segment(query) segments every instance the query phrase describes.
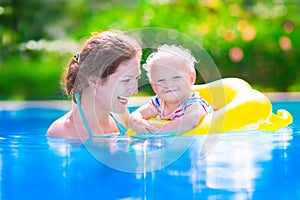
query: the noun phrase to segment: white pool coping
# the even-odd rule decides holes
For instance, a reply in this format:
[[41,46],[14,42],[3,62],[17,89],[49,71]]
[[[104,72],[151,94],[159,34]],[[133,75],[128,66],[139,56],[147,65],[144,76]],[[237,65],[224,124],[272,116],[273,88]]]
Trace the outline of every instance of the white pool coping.
[[[41,101],[37,100],[39,101],[0,101],[0,110],[16,110],[24,108],[32,107],[37,108],[51,108],[55,109],[68,110],[72,108],[72,101],[70,100],[49,100]],[[285,92],[282,92],[278,93],[264,93],[270,100],[274,102],[279,101],[300,101],[300,92],[295,92],[289,93]],[[131,97],[128,103],[128,106],[140,106],[146,103],[147,103],[150,98],[150,96],[144,96],[142,97]]]
[[[2,100],[4,101],[0,101],[0,110],[16,110],[24,108],[32,107],[37,108],[51,108],[56,109],[67,110],[71,109],[73,104],[71,100],[40,100],[34,101],[36,100],[25,101],[11,100],[13,101]],[[140,106],[146,103],[147,103],[150,98],[150,97],[146,96],[144,97],[133,97],[129,99],[128,106]]]
[[263,93],[272,101],[300,101],[300,92],[275,92],[273,93]]

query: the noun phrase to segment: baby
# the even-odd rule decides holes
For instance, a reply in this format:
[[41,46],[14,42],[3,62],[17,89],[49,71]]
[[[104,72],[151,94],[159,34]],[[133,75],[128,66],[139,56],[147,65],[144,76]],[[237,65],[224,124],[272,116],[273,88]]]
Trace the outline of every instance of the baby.
[[[150,101],[133,112],[129,118],[129,126],[139,134],[152,133],[150,134],[182,133],[196,127],[203,117],[213,112],[212,107],[203,99],[191,90],[192,85],[195,83],[196,78],[196,74],[194,66],[196,60],[189,50],[185,49],[180,46],[170,45],[165,45],[167,44],[158,47],[157,51],[153,53],[148,57],[146,63],[142,66],[146,71],[152,88],[156,95],[150,99]],[[159,127],[147,121],[147,119],[155,117],[166,120],[172,120],[168,123],[164,123],[164,126]]]

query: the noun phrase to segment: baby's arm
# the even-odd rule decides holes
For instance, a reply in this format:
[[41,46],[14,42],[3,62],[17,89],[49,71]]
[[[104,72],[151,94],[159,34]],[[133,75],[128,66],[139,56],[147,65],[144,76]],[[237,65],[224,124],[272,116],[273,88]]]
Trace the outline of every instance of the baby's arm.
[[197,126],[202,118],[206,115],[205,111],[202,109],[201,105],[197,103],[198,104],[193,104],[186,108],[184,112],[184,115],[173,120],[168,123],[164,124],[159,130],[157,133],[178,133],[176,134],[182,133],[191,129]]
[[151,118],[156,117],[157,113],[154,112],[149,106],[149,104],[145,104],[137,109],[133,112],[131,114],[129,118],[129,127],[138,133],[149,133],[158,132],[159,128],[156,126],[148,122],[147,119]]

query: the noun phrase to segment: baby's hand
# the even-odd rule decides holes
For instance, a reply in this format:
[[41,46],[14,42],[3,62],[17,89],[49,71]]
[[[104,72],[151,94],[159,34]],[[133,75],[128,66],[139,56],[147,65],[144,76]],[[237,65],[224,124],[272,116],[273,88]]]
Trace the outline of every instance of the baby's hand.
[[159,128],[159,127],[155,125],[148,122],[147,120],[143,119],[131,119],[130,121],[129,119],[129,124],[132,129],[138,134],[149,134],[158,132]]

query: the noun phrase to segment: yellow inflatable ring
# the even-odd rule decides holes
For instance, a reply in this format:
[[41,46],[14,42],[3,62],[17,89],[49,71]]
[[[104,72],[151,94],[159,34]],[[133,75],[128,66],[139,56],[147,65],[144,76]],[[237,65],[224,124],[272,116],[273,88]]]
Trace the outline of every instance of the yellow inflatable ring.
[[[278,110],[276,115],[272,111],[272,105],[269,99],[262,93],[253,89],[246,81],[236,78],[225,78],[206,84],[200,85],[196,85],[192,88],[194,92],[199,92],[202,98],[215,107],[215,111],[212,115],[204,117],[200,122],[198,126],[182,134],[183,135],[197,135],[211,133],[217,133],[238,130],[247,130],[252,129],[270,131],[275,131],[281,128],[283,128],[291,124],[293,119],[291,114],[287,111],[283,109]],[[162,120],[154,119],[149,119],[154,123],[161,125],[168,122]],[[133,130],[129,129],[126,135],[133,135],[137,134]]]

